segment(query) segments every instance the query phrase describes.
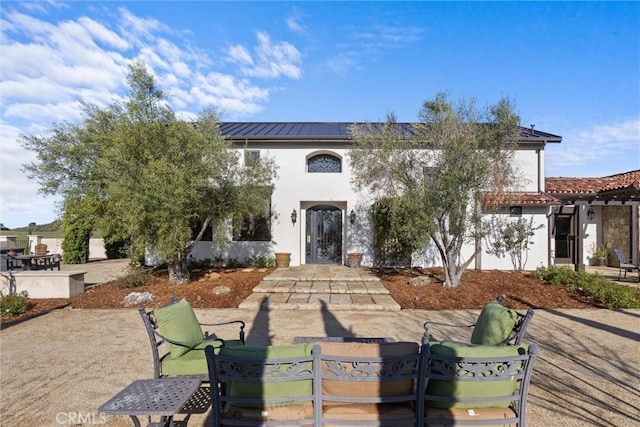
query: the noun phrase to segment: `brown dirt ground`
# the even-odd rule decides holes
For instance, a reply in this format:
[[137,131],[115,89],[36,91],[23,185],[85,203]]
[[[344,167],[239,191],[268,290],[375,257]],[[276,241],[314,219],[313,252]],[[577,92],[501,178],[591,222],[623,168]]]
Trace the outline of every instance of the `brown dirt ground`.
[[[491,270],[487,271],[469,270],[465,272],[460,285],[456,288],[445,288],[441,284],[443,277],[441,269],[394,269],[374,270],[390,293],[403,309],[447,310],[452,309],[478,309],[498,295],[507,295],[506,305],[512,308],[567,309],[600,308],[598,304],[579,294],[567,291],[564,287],[551,285],[531,277],[530,273]],[[155,296],[154,303],[145,306],[161,305],[168,301],[170,294],[176,294],[179,298],[186,297],[195,308],[235,308],[250,295],[252,290],[273,269],[259,270],[228,269],[214,271],[220,274],[218,278],[210,278],[205,271],[192,271],[192,281],[183,285],[169,285],[167,273],[159,273],[151,284],[134,288],[119,289],[114,282],[102,284],[78,296],[68,299],[30,299],[31,308],[21,316],[1,318],[0,323],[21,321],[57,308],[67,307],[80,308],[123,308],[124,297],[132,292],[149,292]],[[417,287],[408,285],[408,279],[421,275],[430,275],[437,283]],[[232,289],[230,293],[217,295],[213,290],[219,286],[226,286]]]

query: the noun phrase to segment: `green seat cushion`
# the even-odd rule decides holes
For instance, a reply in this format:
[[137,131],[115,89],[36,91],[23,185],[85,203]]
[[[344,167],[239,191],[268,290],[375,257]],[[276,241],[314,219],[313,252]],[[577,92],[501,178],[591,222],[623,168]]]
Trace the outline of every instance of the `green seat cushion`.
[[493,345],[502,343],[508,339],[516,323],[518,317],[516,311],[510,309],[505,307],[498,301],[492,301],[484,307],[478,318],[471,337],[471,344],[489,345]]
[[185,354],[194,346],[203,341],[203,333],[198,321],[193,310],[187,300],[183,298],[179,302],[161,307],[155,309],[155,316],[157,321],[159,333],[169,339],[177,341],[195,343],[192,345],[186,346],[167,343],[170,353],[170,357],[174,359],[178,358]]
[[[233,381],[229,384],[229,393],[230,397],[259,398],[263,399],[311,396],[313,389],[313,381],[309,380],[297,380],[273,382],[255,382]],[[304,344],[263,346],[225,346],[220,351],[221,356],[245,358],[255,360],[301,357],[310,355],[313,347],[313,342]],[[281,406],[296,403],[292,400],[272,405],[266,404],[262,405],[233,403],[234,406],[259,407]],[[290,365],[285,363],[280,367],[279,372],[286,372]],[[309,371],[313,368],[309,362]]]
[[[517,380],[458,381],[438,379],[430,379],[427,385],[426,394],[431,395],[449,397],[457,399],[472,398],[501,397],[513,395],[517,385]],[[528,347],[524,345],[516,346],[487,346],[445,341],[430,346],[430,353],[434,355],[461,357],[493,358],[510,357],[526,354]],[[455,401],[451,402],[445,402],[429,401],[427,396],[426,407],[451,408],[472,408],[495,407],[506,408],[510,406],[510,401],[491,401],[479,403]],[[500,369],[500,362],[487,364],[489,370]],[[460,365],[453,369],[459,371]],[[470,373],[464,376],[472,376]]]
[[[204,351],[204,348],[209,345],[214,346],[214,352],[218,354],[222,344],[218,341],[204,341],[179,357],[177,358],[166,357],[161,362],[161,375],[166,376],[197,375],[208,375],[208,368]],[[241,341],[236,340],[225,341],[225,346],[238,346],[242,345]]]

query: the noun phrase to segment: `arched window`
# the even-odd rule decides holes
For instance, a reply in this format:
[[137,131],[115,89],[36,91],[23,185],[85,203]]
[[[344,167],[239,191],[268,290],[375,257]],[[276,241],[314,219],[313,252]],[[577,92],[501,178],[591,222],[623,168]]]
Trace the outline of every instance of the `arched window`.
[[341,159],[337,157],[327,154],[319,154],[308,159],[307,164],[309,173],[341,173]]

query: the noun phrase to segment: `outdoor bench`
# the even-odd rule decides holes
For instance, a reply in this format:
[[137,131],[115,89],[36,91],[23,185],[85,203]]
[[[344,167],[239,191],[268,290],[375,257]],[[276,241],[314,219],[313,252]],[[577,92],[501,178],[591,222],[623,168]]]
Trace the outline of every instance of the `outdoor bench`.
[[214,426],[235,425],[242,426],[311,425],[422,426],[451,425],[455,422],[484,424],[524,426],[528,388],[538,348],[535,344],[508,346],[477,345],[453,342],[425,343],[421,347],[411,342],[373,343],[349,342],[319,342],[284,345],[260,346],[206,346],[205,351],[208,366],[212,405],[211,415]]

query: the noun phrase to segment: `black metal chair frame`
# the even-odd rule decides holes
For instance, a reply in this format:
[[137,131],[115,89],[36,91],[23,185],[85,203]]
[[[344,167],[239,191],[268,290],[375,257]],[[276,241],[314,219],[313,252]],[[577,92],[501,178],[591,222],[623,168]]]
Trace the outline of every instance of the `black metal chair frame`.
[[[230,426],[271,426],[294,425],[318,425],[319,410],[316,406],[317,402],[316,395],[318,391],[318,384],[316,379],[318,346],[314,346],[312,353],[306,356],[282,358],[260,359],[215,355],[213,346],[206,346],[205,351],[209,372],[209,383],[211,384],[212,422],[213,427]],[[238,419],[224,418],[224,412],[225,406],[234,404],[261,407],[291,402],[300,403],[312,403],[314,407],[314,418],[294,420]],[[277,398],[264,398],[238,397],[226,392],[232,389],[234,381],[238,382],[263,384],[287,381],[312,381],[313,385],[311,394],[304,396]]]
[[[486,358],[446,356],[431,354],[428,342],[422,346],[421,351],[424,363],[421,374],[422,381],[421,390],[424,390],[423,400],[427,405],[429,401],[453,403],[466,403],[472,405],[498,401],[509,403],[509,407],[515,412],[515,417],[490,420],[456,420],[452,422],[446,419],[438,418],[430,418],[425,411],[422,425],[508,425],[515,424],[520,427],[526,426],[526,410],[528,391],[534,364],[539,351],[538,345],[530,344],[527,353],[517,356]],[[513,394],[509,396],[457,397],[447,397],[427,394],[429,380],[438,380],[468,382],[517,381]]]
[[616,248],[613,251],[617,258],[619,263],[619,272],[618,281],[622,280],[622,273],[624,270],[624,278],[626,278],[627,271],[631,272],[635,269],[638,273],[638,280],[640,283],[640,263],[629,262],[624,254],[621,250]]
[[[428,343],[422,345],[419,354],[377,357],[354,357],[323,354],[320,345],[314,346],[310,355],[298,357],[261,359],[215,355],[212,345],[205,348],[211,386],[212,422],[214,427],[223,425],[254,426],[310,425],[316,426],[331,425],[387,426],[396,425],[491,425],[516,424],[521,427],[526,425],[526,409],[529,386],[534,364],[540,349],[532,343],[523,354],[495,357],[464,357],[433,354]],[[342,402],[346,405],[362,403],[396,403],[405,404],[415,410],[415,415],[409,418],[387,419],[372,421],[324,418],[323,402]],[[323,390],[323,381],[343,381],[371,382],[374,387],[381,387],[380,381],[412,380],[415,385],[412,395],[380,397],[327,396]],[[232,419],[224,417],[224,410],[227,404],[254,406],[259,409],[272,404],[313,402],[313,417],[302,420]],[[262,384],[284,381],[313,381],[311,394],[295,397],[248,397],[232,396],[225,393],[234,381]],[[440,418],[429,418],[429,409],[433,407],[427,402],[445,402],[452,405],[463,403],[470,407],[497,406],[495,402],[503,402],[505,412],[509,407],[514,413],[512,417],[487,420],[457,420],[453,422]],[[428,388],[431,380],[462,382],[514,382],[512,393],[478,397],[465,397],[434,393]],[[504,388],[498,393],[505,393]]]
[[[524,314],[516,311],[518,317],[513,329],[508,338],[501,342],[494,345],[519,345],[531,320],[535,313],[533,309],[529,309]],[[427,321],[423,324],[424,332],[422,340],[422,344],[429,344],[430,338],[429,325],[437,325],[450,327],[469,328],[475,327],[475,323],[470,325],[449,324],[440,322]],[[506,295],[501,295],[496,298],[497,301],[501,303],[506,299]]]
[[[201,342],[186,342],[174,340],[164,336],[158,332],[158,326],[154,310],[147,311],[144,306],[139,306],[138,310],[146,329],[151,346],[154,364],[154,378],[159,378],[163,376],[161,372],[161,364],[163,359],[169,355],[169,351],[164,344],[169,343],[180,346],[193,347],[207,341],[215,342],[216,341],[224,345],[225,340],[218,337],[214,334],[205,331]],[[239,320],[226,322],[216,323],[200,323],[201,327],[221,326],[225,325],[236,324],[240,324],[239,337],[240,342],[245,345],[245,323]],[[177,297],[172,294],[170,303],[165,306],[177,303]],[[208,375],[201,375],[202,381],[208,381]],[[165,350],[160,355],[162,346]]]
[[418,388],[421,362],[421,354],[417,351],[413,353],[391,356],[387,355],[376,357],[339,356],[318,352],[319,358],[317,366],[319,372],[317,377],[319,382],[328,381],[338,381],[342,383],[370,383],[374,389],[384,390],[386,384],[409,381],[413,383],[415,387],[410,394],[389,396],[363,397],[341,395],[327,395],[322,387],[318,387],[318,399],[322,402],[332,402],[346,405],[351,404],[402,404],[414,408],[414,415],[406,418],[396,417],[374,421],[354,420],[332,416],[326,416],[322,410],[322,404],[318,404],[320,416],[316,425],[375,426],[401,426],[412,425],[420,414],[418,410],[421,395]]

